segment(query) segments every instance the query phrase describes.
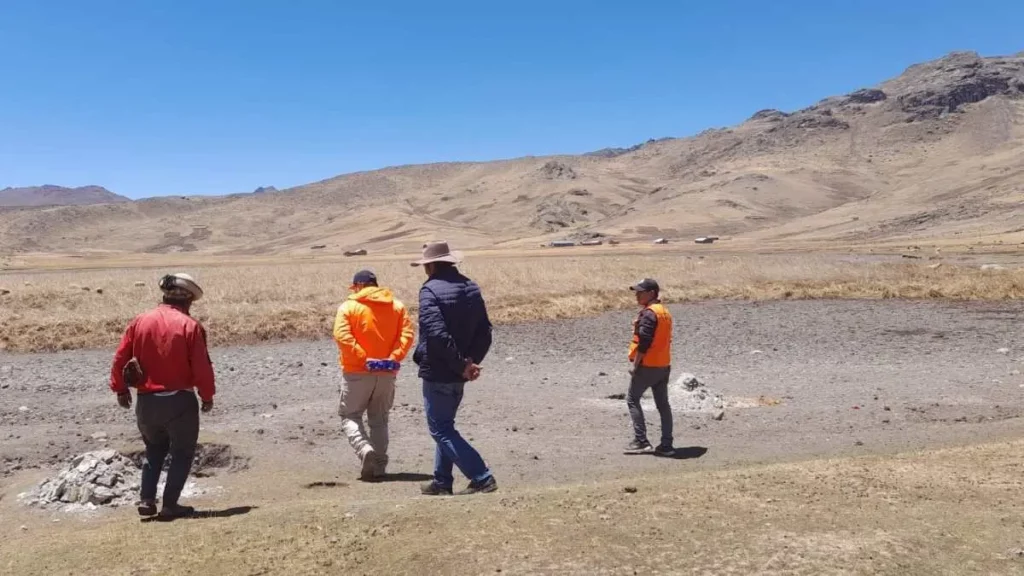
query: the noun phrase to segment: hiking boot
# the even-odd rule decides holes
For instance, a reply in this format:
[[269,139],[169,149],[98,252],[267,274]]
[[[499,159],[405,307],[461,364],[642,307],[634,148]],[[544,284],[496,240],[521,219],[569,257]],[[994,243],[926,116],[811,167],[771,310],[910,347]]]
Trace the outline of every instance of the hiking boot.
[[371,449],[363,454],[362,459],[362,463],[360,475],[360,480],[365,481],[370,481],[374,479],[375,473],[378,467],[378,461],[375,452]]
[[146,517],[155,516],[158,512],[157,507],[156,500],[142,500],[137,507],[137,511],[140,516]]
[[672,446],[668,445],[659,445],[653,452],[658,456],[668,457],[675,455],[675,450]]
[[423,495],[432,496],[453,495],[452,487],[443,487],[433,481],[421,486],[421,492]]
[[179,518],[191,516],[195,514],[195,509],[190,506],[185,506],[177,504],[167,504],[165,503],[160,511],[159,516],[161,518]]
[[478,493],[491,493],[496,491],[498,487],[496,481],[493,476],[492,476],[480,482],[470,482],[466,489],[459,492],[459,495],[470,495]]
[[625,450],[625,454],[643,454],[653,452],[654,449],[648,441],[633,440]]

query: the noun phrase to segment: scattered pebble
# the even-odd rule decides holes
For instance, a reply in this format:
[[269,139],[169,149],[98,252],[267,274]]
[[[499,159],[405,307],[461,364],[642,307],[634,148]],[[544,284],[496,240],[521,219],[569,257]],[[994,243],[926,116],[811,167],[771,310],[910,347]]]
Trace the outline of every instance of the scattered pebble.
[[997,353],[1006,355],[1007,354],[1011,351],[1010,350],[1009,348],[999,348],[997,351]]
[[624,492],[630,494],[634,494],[638,492],[637,488],[633,486],[626,486],[628,487],[624,487]]
[[26,406],[20,406],[18,409],[19,412],[24,413],[29,411],[29,408]]

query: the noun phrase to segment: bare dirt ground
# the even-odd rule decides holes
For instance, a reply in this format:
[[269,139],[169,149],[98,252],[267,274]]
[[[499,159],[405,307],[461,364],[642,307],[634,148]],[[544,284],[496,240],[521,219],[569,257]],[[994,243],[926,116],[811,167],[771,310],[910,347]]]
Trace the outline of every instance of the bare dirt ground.
[[[454,572],[461,566],[473,573],[633,573],[623,567],[646,566],[642,573],[674,572],[905,573],[1010,573],[1024,566],[1003,556],[1022,523],[1014,495],[977,492],[987,476],[998,477],[996,491],[1019,485],[1019,467],[1007,454],[1024,453],[1018,442],[1004,449],[966,448],[914,457],[877,458],[905,451],[1008,441],[1024,433],[1024,347],[1020,341],[1021,303],[912,303],[900,301],[805,301],[756,303],[714,302],[676,306],[676,374],[690,371],[733,402],[720,422],[703,415],[676,415],[676,446],[685,448],[680,459],[624,456],[630,430],[623,401],[606,398],[625,389],[624,350],[632,313],[614,313],[591,319],[499,327],[483,379],[470,385],[458,423],[495,471],[503,493],[479,505],[423,503],[415,483],[431,471],[432,443],[425,429],[419,386],[411,365],[403,372],[392,418],[391,483],[357,483],[357,463],[340,434],[336,410],[339,375],[332,341],[218,349],[212,352],[218,375],[218,406],[203,422],[203,440],[225,443],[252,459],[250,470],[202,480],[223,489],[196,500],[204,508],[258,507],[249,514],[189,525],[191,545],[159,527],[175,546],[203,548],[185,564],[133,557],[128,549],[111,553],[126,563],[114,566],[98,552],[135,539],[138,526],[128,510],[75,520],[23,509],[15,497],[65,458],[102,445],[91,435],[105,433],[112,447],[139,448],[131,414],[118,409],[106,388],[111,351],[0,356],[0,513],[4,518],[1,571],[80,573],[83,565],[139,575],[217,566],[236,573],[314,573],[339,569]],[[216,551],[221,528],[236,534],[252,561],[229,565]],[[985,529],[961,543],[965,556],[942,548],[955,540],[985,504],[1006,514],[976,519]],[[800,529],[770,530],[759,522],[804,518]],[[396,556],[380,538],[413,545],[417,533],[426,540]],[[619,510],[624,482],[638,489],[634,506]],[[276,547],[274,557],[311,546],[291,563],[271,559],[266,547]],[[651,438],[658,438],[657,417],[648,413]],[[474,557],[467,550],[473,543],[489,548]],[[450,530],[446,513],[466,522]],[[301,535],[318,527],[325,541]],[[432,538],[445,537],[451,544],[430,546]],[[869,455],[864,461],[831,459]],[[574,545],[562,531],[579,534]],[[622,541],[627,525],[637,531]]]

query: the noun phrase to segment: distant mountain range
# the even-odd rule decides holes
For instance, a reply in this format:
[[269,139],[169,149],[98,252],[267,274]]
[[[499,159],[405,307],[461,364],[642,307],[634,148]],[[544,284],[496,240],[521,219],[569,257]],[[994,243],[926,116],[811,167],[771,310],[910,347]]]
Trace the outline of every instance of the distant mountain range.
[[93,250],[154,253],[190,251],[227,254],[307,253],[313,245],[333,252],[364,247],[372,253],[418,250],[424,240],[445,239],[462,248],[535,246],[555,240],[602,237],[647,244],[658,237],[680,242],[714,234],[735,245],[851,246],[881,243],[970,242],[1024,243],[1024,55],[984,57],[970,51],[911,66],[897,77],[796,110],[760,110],[739,125],[707,130],[692,137],[659,139],[626,148],[610,148],[586,154],[402,166],[349,174],[278,191],[268,186],[252,193],[213,197],[179,196],[128,201],[101,188],[46,187],[0,191],[0,205],[108,204],[0,210],[0,252],[85,252]]
[[10,187],[0,190],[0,207],[33,207],[56,206],[74,206],[130,202],[130,199],[116,194],[100,186],[85,186],[73,188],[51,185],[14,188]]

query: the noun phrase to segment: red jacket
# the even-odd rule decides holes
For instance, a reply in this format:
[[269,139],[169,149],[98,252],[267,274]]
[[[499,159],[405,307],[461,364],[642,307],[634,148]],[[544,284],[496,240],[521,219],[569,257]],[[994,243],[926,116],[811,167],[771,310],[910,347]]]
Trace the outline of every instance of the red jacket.
[[137,358],[145,376],[145,380],[138,388],[138,393],[143,394],[168,391],[197,389],[200,397],[205,401],[212,400],[215,393],[215,382],[212,363],[208,354],[205,330],[199,322],[177,307],[163,304],[152,310],[139,315],[128,326],[114,357],[111,373],[110,388],[116,393],[127,392],[122,373],[125,366],[133,356]]

